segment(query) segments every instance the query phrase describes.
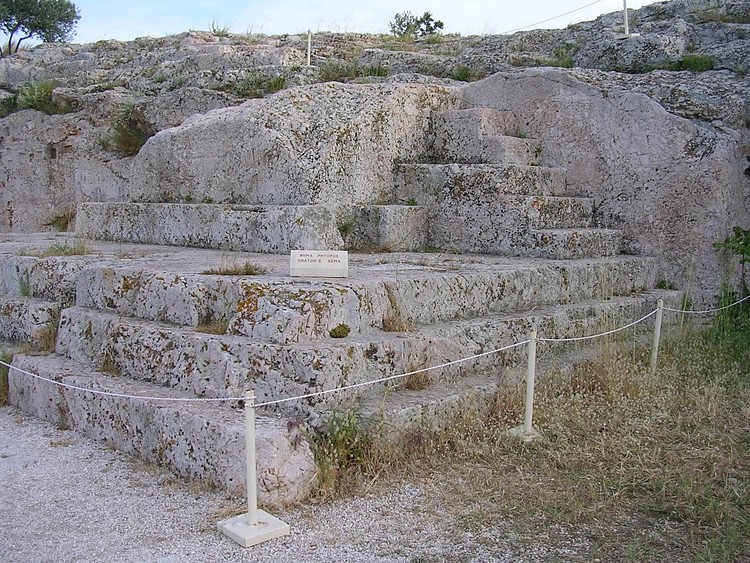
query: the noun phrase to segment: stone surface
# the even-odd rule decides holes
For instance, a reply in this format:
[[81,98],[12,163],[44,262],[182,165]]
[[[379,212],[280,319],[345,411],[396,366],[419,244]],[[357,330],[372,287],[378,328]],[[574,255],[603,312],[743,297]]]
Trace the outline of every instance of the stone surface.
[[[38,417],[85,434],[152,463],[165,464],[182,476],[200,480],[240,493],[245,487],[244,418],[242,410],[214,403],[185,403],[178,400],[189,397],[167,388],[129,381],[88,370],[82,365],[57,356],[27,356],[18,354],[14,357],[13,366],[72,386],[134,396],[171,398],[179,401],[151,401],[134,398],[113,397],[57,387],[14,370],[9,378],[11,403]],[[288,425],[287,421],[260,415],[256,421],[257,436],[258,490],[260,502],[271,505],[284,504],[301,500],[309,493],[315,473],[311,451],[299,428]]]

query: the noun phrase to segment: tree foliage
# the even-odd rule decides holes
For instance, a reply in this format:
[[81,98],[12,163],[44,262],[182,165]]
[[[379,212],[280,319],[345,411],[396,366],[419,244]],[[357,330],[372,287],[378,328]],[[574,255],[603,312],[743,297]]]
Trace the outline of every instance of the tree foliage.
[[0,28],[8,37],[7,50],[8,54],[16,53],[23,41],[32,38],[37,38],[45,42],[63,42],[72,38],[80,15],[78,8],[69,0],[0,0]]
[[389,24],[391,33],[400,38],[421,38],[439,34],[444,26],[443,22],[438,20],[434,20],[432,14],[426,11],[422,16],[418,18],[408,11],[395,14],[394,20]]

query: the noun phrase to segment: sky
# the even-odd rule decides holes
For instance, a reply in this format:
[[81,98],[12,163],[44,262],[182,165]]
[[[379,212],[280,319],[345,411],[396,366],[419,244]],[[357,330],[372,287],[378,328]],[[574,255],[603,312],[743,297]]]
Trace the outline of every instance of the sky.
[[[207,0],[72,0],[80,10],[81,16],[73,43],[89,43],[104,39],[130,40],[143,36],[159,37],[191,30],[208,30],[214,21],[217,27],[229,27],[230,33],[295,34],[313,31],[389,33],[388,25],[396,13],[409,11],[418,16],[427,11],[445,24],[444,33],[458,33],[465,35],[503,34],[521,28],[560,28],[572,23],[594,19],[600,14],[622,10],[624,0],[527,0],[510,2],[501,0],[434,0],[416,2],[407,0],[380,0],[376,2],[357,2],[342,0],[228,0],[219,2]],[[627,8],[638,8],[654,1],[629,0]]]

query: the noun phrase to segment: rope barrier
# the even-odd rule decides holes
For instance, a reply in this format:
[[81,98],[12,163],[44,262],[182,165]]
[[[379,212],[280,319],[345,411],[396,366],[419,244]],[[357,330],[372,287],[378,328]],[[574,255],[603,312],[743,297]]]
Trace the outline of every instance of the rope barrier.
[[750,295],[749,295],[729,305],[717,308],[698,311],[690,310],[681,310],[665,307],[664,306],[664,310],[672,312],[690,314],[704,314],[718,312],[735,306],[749,299],[750,299]]
[[503,351],[527,344],[531,341],[529,339],[494,350],[482,353],[462,359],[456,360],[439,365],[412,371],[407,373],[390,376],[374,380],[318,392],[308,394],[300,396],[265,402],[256,404],[256,408],[270,406],[282,403],[324,395],[365,386],[397,379],[420,373],[451,366],[462,362],[487,356]]
[[594,335],[580,337],[562,338],[558,339],[548,338],[538,338],[538,341],[559,343],[562,342],[573,342],[593,339],[613,334],[625,330],[642,322],[658,312],[655,309],[643,317],[626,325],[606,332]]
[[[408,372],[335,388],[254,404],[255,408],[267,407],[289,402],[322,396],[395,380],[417,374],[448,367],[468,361],[477,359],[528,344],[532,341],[528,339],[489,351],[462,358],[441,364]],[[51,379],[28,371],[0,360],[0,365],[32,377],[64,388],[108,397],[166,402],[228,402],[245,400],[245,397],[217,397],[213,398],[197,397],[158,397],[109,392],[69,384]],[[574,342],[594,339],[610,335],[630,328],[644,321],[657,313],[659,309],[655,309],[641,318],[616,329],[593,335],[567,338],[537,338],[537,341],[552,343]],[[714,309],[700,311],[682,310],[664,307],[663,310],[677,313],[702,314],[717,312],[730,308],[750,299],[750,295],[729,305]]]

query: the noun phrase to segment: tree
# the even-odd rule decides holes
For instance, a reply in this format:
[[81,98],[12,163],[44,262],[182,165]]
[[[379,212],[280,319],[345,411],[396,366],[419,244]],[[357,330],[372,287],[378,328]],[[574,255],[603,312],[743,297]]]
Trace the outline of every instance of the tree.
[[402,38],[420,38],[439,34],[444,26],[443,22],[438,20],[433,20],[431,12],[426,12],[418,18],[408,11],[395,14],[394,21],[389,24],[392,35]]
[[[77,7],[69,0],[0,0],[0,27],[8,36],[7,54],[16,53],[23,41],[35,37],[45,42],[62,42],[71,39],[74,35],[76,25],[81,16]],[[13,40],[17,33],[21,35],[14,44]]]

